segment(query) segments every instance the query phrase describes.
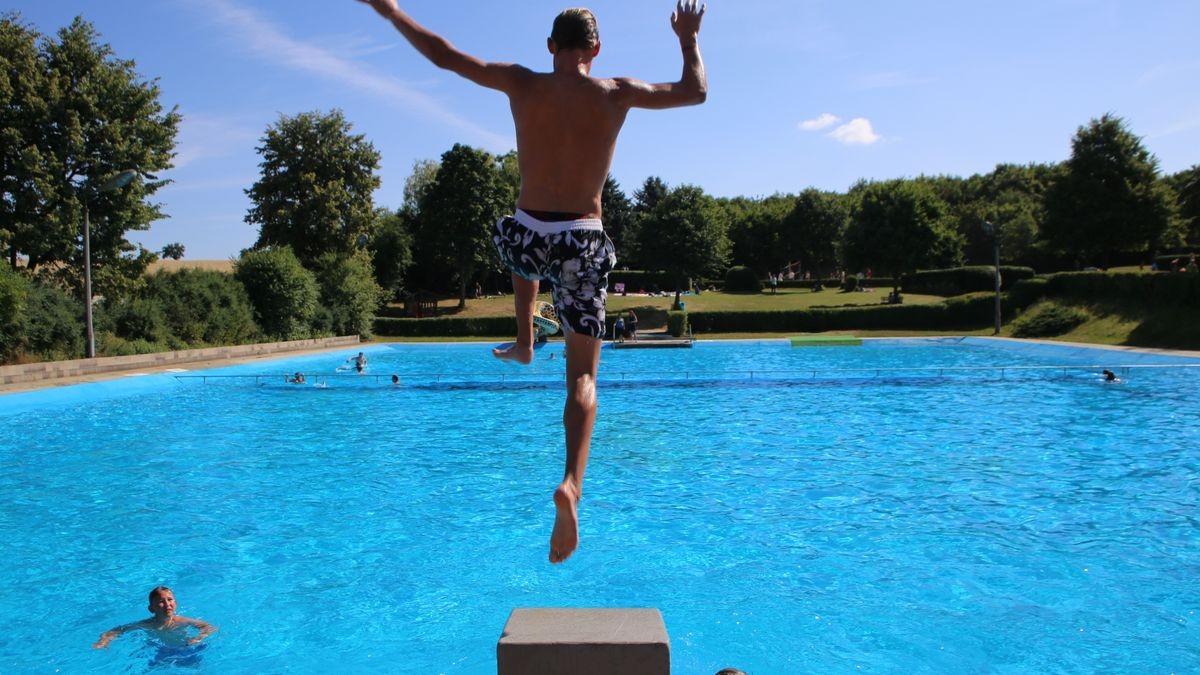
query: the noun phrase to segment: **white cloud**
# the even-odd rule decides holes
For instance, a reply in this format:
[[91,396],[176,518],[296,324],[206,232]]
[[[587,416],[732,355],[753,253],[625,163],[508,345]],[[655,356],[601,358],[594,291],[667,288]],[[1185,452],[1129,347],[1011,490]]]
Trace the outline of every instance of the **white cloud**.
[[838,127],[827,135],[844,144],[851,145],[872,145],[883,138],[875,132],[870,121],[862,117],[853,119],[847,123]]
[[511,148],[514,144],[513,139],[481,127],[452,112],[439,101],[393,77],[381,74],[366,66],[343,57],[330,50],[292,38],[254,12],[230,0],[208,0],[203,6],[236,34],[237,42],[263,59],[291,69],[321,76],[349,87],[380,97],[398,110],[408,113],[416,112],[429,119],[459,129],[496,150]]
[[177,153],[174,161],[175,169],[180,169],[202,160],[228,157],[253,146],[260,134],[244,122],[234,119],[204,114],[181,111],[183,115],[178,136]]
[[804,131],[818,131],[829,127],[841,121],[838,117],[830,113],[824,113],[816,118],[799,122],[799,128]]

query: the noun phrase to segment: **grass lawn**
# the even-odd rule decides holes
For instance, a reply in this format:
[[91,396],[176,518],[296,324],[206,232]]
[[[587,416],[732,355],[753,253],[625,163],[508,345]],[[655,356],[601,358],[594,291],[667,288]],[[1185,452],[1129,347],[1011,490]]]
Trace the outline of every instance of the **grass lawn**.
[[[870,292],[845,293],[831,288],[817,293],[802,289],[779,289],[775,295],[765,292],[758,294],[728,294],[720,292],[705,292],[698,296],[686,295],[681,298],[689,311],[754,311],[807,309],[819,306],[831,307],[873,305],[880,304],[888,291],[884,289],[874,289]],[[457,298],[439,299],[439,315],[471,318],[509,315],[513,313],[513,301],[511,296],[468,299],[466,309],[457,310]],[[608,298],[608,314],[630,309],[639,310],[650,309],[651,313],[645,318],[650,319],[669,310],[674,296],[623,296],[610,294]],[[907,304],[928,304],[944,300],[939,296],[906,294],[903,301]],[[549,293],[539,295],[540,300],[550,301]],[[642,324],[653,329],[653,324]]]

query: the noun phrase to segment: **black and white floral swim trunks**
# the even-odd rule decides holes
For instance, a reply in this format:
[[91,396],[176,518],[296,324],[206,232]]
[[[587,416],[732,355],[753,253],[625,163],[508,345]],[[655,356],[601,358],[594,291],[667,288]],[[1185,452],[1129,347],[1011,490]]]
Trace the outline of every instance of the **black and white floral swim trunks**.
[[598,218],[555,222],[540,221],[519,208],[515,215],[502,218],[497,222],[493,242],[502,260],[514,273],[529,281],[549,281],[552,286],[553,303],[564,329],[601,339],[605,333],[605,312],[607,293],[607,276],[616,264],[615,249]]

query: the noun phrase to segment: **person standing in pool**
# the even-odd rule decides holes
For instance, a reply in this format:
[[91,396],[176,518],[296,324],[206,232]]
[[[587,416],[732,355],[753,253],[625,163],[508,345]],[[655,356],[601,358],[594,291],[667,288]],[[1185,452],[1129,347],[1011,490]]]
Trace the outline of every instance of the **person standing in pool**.
[[[218,628],[201,620],[189,618],[176,614],[176,601],[171,588],[160,586],[150,591],[148,610],[153,614],[151,618],[115,627],[103,633],[92,648],[105,649],[113,639],[125,633],[135,631],[146,631],[152,633],[162,642],[162,646],[170,648],[178,648],[196,645],[218,630]],[[196,629],[197,635],[191,635],[189,629]]]
[[458,50],[444,38],[418,24],[391,0],[363,0],[385,18],[428,60],[481,86],[506,93],[515,125],[520,182],[516,213],[497,222],[493,240],[503,261],[512,269],[518,337],[510,348],[493,350],[495,357],[527,364],[533,359],[533,313],[540,280],[551,282],[554,301],[566,338],[566,402],[563,417],[567,447],[565,476],[553,494],[556,516],[548,557],[553,564],[566,560],[578,546],[578,506],[597,408],[595,383],[604,332],[607,277],[616,262],[614,247],[602,227],[601,193],[613,158],[617,138],[630,108],[663,109],[703,103],[707,94],[707,80],[697,40],[705,8],[695,0],[680,0],[669,21],[682,51],[683,68],[680,81],[655,85],[631,78],[592,78],[590,72],[601,45],[594,15],[588,9],[566,9],[556,17],[547,45],[554,67],[544,74],[516,64],[485,62]]

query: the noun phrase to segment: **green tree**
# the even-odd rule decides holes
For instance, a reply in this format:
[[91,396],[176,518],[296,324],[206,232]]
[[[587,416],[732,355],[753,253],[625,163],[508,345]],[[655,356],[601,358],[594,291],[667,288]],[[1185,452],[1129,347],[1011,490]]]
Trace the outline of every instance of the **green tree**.
[[849,222],[842,239],[842,255],[849,270],[863,270],[870,267],[888,274],[895,280],[893,291],[898,292],[901,276],[931,265],[953,265],[961,261],[961,238],[947,223],[947,207],[929,184],[908,180],[866,183],[857,188]]
[[622,190],[619,183],[610,175],[606,178],[601,195],[602,213],[605,231],[613,242],[616,250],[619,262],[637,257],[634,249],[636,238],[636,225],[632,203]]
[[1178,215],[1188,244],[1194,247],[1200,246],[1200,163],[1170,176],[1169,181],[1177,196]]
[[619,261],[622,265],[631,269],[649,269],[649,263],[640,248],[641,240],[641,226],[651,210],[666,196],[669,191],[668,185],[657,176],[651,176],[644,181],[641,187],[634,191],[633,198],[632,236],[626,235],[622,250],[617,250]]
[[381,183],[377,173],[381,156],[363,136],[351,134],[351,125],[338,109],[326,114],[314,112],[282,117],[268,129],[259,146],[261,177],[246,193],[253,203],[244,220],[259,227],[259,236],[254,248],[289,246],[304,265],[310,265],[327,252],[349,255],[358,247],[361,236],[372,237],[378,221],[374,212],[373,193]]
[[791,209],[785,217],[782,238],[782,247],[788,254],[789,260],[799,260],[802,269],[818,275],[823,271],[831,271],[837,260],[837,248],[848,222],[849,212],[845,197],[841,195],[809,188],[800,193],[792,202]]
[[376,214],[379,222],[375,229],[377,233],[368,246],[371,253],[375,281],[385,294],[385,300],[398,297],[404,288],[406,272],[413,263],[412,238],[408,223],[401,212],[395,212],[379,209]]
[[676,294],[674,307],[678,308],[682,289],[686,288],[689,278],[722,271],[728,260],[729,242],[726,234],[728,225],[723,211],[697,186],[683,185],[669,191],[645,216],[640,229],[640,247],[648,264],[646,268],[665,271],[674,279]]
[[426,195],[436,180],[440,164],[435,160],[425,159],[414,162],[411,174],[406,179],[404,190],[404,199],[398,213],[411,238],[412,263],[405,276],[405,288],[410,291],[421,289],[450,289],[447,281],[453,273],[446,264],[438,249],[440,236],[427,221],[421,218],[421,205]]
[[185,254],[185,246],[181,243],[176,242],[167,244],[161,249],[161,257],[165,259],[179,260],[183,258]]
[[1127,251],[1153,251],[1163,244],[1172,218],[1173,203],[1166,186],[1158,181],[1158,160],[1144,148],[1139,138],[1129,131],[1121,118],[1107,114],[1079,128],[1072,141],[1072,154],[1065,164],[1064,170],[1050,186],[1046,195],[1046,218],[1041,234],[1051,247],[1077,256],[1080,262],[1090,262],[1106,267],[1112,254]]
[[497,167],[503,182],[509,189],[509,197],[507,201],[508,204],[515,205],[520,194],[521,180],[518,156],[515,150],[496,157]]
[[493,157],[489,153],[457,143],[452,149],[443,154],[436,178],[422,197],[420,207],[421,232],[431,241],[422,241],[422,251],[427,244],[432,244],[432,253],[442,260],[454,273],[459,290],[459,308],[466,307],[466,286],[477,271],[496,268],[500,265],[491,240],[496,220],[510,207],[510,192]]
[[121,288],[118,278],[140,277],[151,258],[125,239],[127,231],[148,229],[150,223],[163,217],[158,205],[145,201],[168,181],[139,180],[119,190],[100,194],[94,188],[121,170],[132,169],[148,174],[170,168],[180,115],[174,110],[164,111],[157,82],[143,80],[132,61],[119,59],[108,45],[101,43],[93,26],[78,17],[52,40],[23,25],[15,14],[0,17],[0,196],[0,235],[10,267],[22,259],[30,271],[51,268],[60,279],[79,288],[82,257],[81,228],[85,203],[89,208],[91,224],[91,253],[98,295],[114,296]]
[[328,253],[317,260],[315,273],[319,288],[324,325],[318,327],[337,335],[356,334],[369,339],[375,313],[386,294],[375,281],[370,256],[363,251],[350,256],[340,256],[335,253]]
[[273,338],[285,340],[304,339],[310,337],[312,322],[317,308],[318,290],[314,275],[303,267],[290,247],[281,246],[247,251],[234,263],[234,276],[243,285],[254,308],[255,321],[264,333]]

